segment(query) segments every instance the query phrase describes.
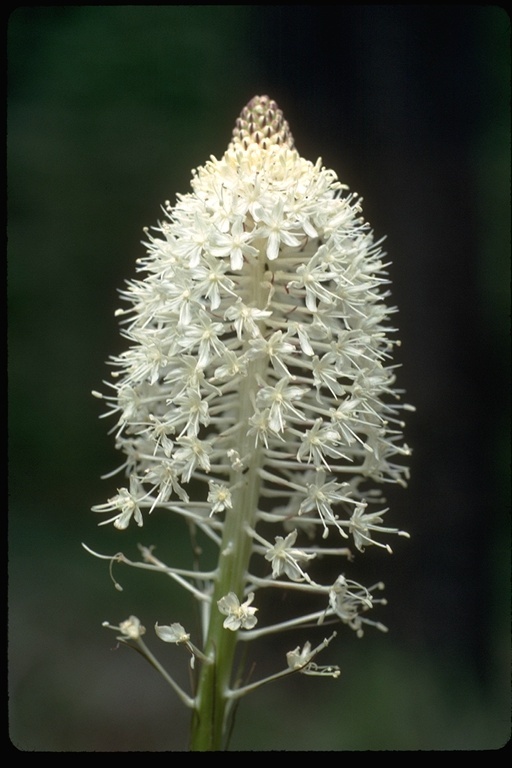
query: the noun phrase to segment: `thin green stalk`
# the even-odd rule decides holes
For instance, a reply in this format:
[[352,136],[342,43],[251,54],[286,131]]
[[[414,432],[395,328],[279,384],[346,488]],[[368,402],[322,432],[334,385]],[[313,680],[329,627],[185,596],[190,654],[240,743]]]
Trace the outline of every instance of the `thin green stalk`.
[[[217,751],[223,749],[224,745],[231,701],[228,696],[231,682],[238,633],[223,627],[224,617],[217,608],[217,602],[230,592],[234,592],[242,603],[245,596],[246,575],[251,557],[253,544],[250,531],[254,526],[260,491],[261,478],[259,472],[261,460],[261,449],[253,447],[253,438],[248,435],[248,422],[258,384],[258,377],[265,372],[265,361],[257,360],[250,364],[240,392],[239,432],[240,438],[236,446],[242,459],[251,456],[250,464],[241,472],[233,470],[232,484],[236,489],[233,494],[231,509],[227,510],[224,525],[222,542],[219,555],[218,572],[212,599],[205,655],[214,662],[201,668],[195,708],[192,720],[190,747],[192,751]],[[259,306],[265,301],[261,289],[264,261],[263,257],[252,264],[252,278],[253,295],[248,298]]]

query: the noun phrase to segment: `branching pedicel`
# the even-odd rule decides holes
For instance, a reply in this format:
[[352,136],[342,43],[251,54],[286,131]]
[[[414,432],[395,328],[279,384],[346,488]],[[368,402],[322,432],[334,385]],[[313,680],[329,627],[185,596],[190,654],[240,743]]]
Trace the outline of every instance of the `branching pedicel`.
[[[94,508],[119,530],[146,522],[149,514],[174,513],[216,546],[219,557],[214,571],[180,570],[158,560],[152,548],[141,547],[141,561],[133,562],[123,554],[99,557],[167,574],[201,603],[202,628],[196,646],[182,624],[156,625],[156,633],[162,641],[184,645],[191,655],[196,689],[186,694],[159,664],[142,640],[144,628],[135,616],[114,627],[123,642],[136,645],[193,711],[191,745],[194,750],[222,749],[232,703],[260,684],[294,673],[338,677],[339,668],[317,666],[316,657],[336,635],[335,631],[313,650],[308,641],[287,653],[282,669],[264,680],[243,685],[235,680],[233,669],[236,645],[276,632],[319,624],[346,624],[360,636],[367,624],[386,629],[368,616],[383,585],[366,588],[344,576],[346,562],[352,559],[350,545],[360,552],[372,544],[392,551],[382,536],[407,533],[383,526],[384,502],[377,487],[386,482],[405,484],[408,473],[401,460],[411,452],[402,442],[402,409],[391,357],[396,344],[388,319],[395,310],[386,306],[388,278],[382,250],[362,217],[360,200],[338,181],[334,172],[300,158],[281,110],[266,96],[254,97],[242,111],[225,155],[194,171],[191,193],[179,197],[175,207],[166,202],[164,222],[147,234],[147,255],[137,263],[143,278],[128,282],[122,296],[129,307],[118,312],[129,349],[113,360],[112,394],[102,397],[117,418],[116,443],[126,457],[121,469],[130,481],[107,503]],[[306,592],[308,611],[273,623],[263,621],[257,610],[261,590],[278,588]],[[340,576],[322,584],[326,557],[340,562]]]

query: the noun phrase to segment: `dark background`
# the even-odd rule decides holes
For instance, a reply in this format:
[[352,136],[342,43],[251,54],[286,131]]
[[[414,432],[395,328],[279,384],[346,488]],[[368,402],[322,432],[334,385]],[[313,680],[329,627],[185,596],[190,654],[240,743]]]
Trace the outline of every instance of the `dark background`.
[[[16,749],[39,751],[158,751],[187,749],[188,715],[155,672],[100,625],[136,613],[151,631],[152,623],[187,622],[188,603],[171,582],[124,569],[115,572],[125,591],[114,591],[105,563],[86,555],[79,542],[110,554],[120,549],[135,556],[135,543],[157,543],[162,557],[185,548],[182,529],[164,516],[132,534],[99,527],[90,507],[115,492],[116,481],[98,479],[119,464],[100,404],[89,395],[108,375],[105,359],[123,348],[113,315],[123,281],[133,276],[135,259],[142,254],[142,226],[156,224],[163,201],[189,189],[190,170],[226,149],[237,114],[252,95],[267,93],[283,108],[301,155],[314,161],[318,156],[364,199],[364,212],[379,237],[386,233],[401,340],[399,382],[416,408],[405,434],[413,450],[411,487],[388,493],[393,524],[411,531],[412,540],[397,539],[392,557],[374,549],[357,562],[359,580],[384,579],[389,605],[377,616],[391,628],[388,635],[370,632],[359,641],[346,629],[323,655],[343,668],[340,681],[295,677],[262,690],[241,703],[232,747],[241,750],[498,750],[510,736],[509,667],[509,500],[510,19],[498,6],[304,6],[20,7],[8,19],[8,307],[9,333],[9,735]],[[148,631],[148,643],[183,679],[187,661],[178,648],[159,645]],[[278,644],[265,647],[257,673],[279,669]],[[293,636],[286,649],[304,639]]]

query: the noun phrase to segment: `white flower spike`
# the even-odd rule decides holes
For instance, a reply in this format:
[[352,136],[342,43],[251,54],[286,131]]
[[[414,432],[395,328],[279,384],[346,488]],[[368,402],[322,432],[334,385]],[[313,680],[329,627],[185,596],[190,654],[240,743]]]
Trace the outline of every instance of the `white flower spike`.
[[[234,694],[232,673],[236,642],[314,622],[339,622],[362,634],[362,625],[384,626],[360,615],[385,601],[372,598],[372,591],[340,575],[333,584],[331,570],[319,566],[325,558],[352,560],[351,550],[338,544],[352,540],[358,553],[373,544],[391,553],[390,545],[379,538],[394,534],[407,535],[383,524],[384,499],[379,491],[384,482],[405,485],[409,470],[402,463],[411,450],[402,442],[403,412],[412,409],[401,402],[392,359],[396,329],[389,323],[395,309],[386,305],[389,296],[386,256],[363,217],[360,198],[349,192],[333,171],[301,158],[279,106],[267,96],[255,96],[240,113],[230,144],[221,159],[213,158],[193,173],[190,192],[166,203],[163,219],[153,231],[146,230],[147,255],[137,261],[138,277],[128,282],[121,295],[127,307],[116,314],[120,317],[128,350],[111,359],[114,380],[105,399],[110,415],[116,415],[116,447],[125,455],[120,470],[129,478],[108,503],[96,506],[122,532],[133,523],[142,527],[150,514],[176,514],[188,524],[193,539],[193,568],[173,568],[150,554],[139,563],[121,560],[139,568],[158,570],[183,587],[200,602],[204,647],[194,702],[193,749],[219,749]],[[292,618],[267,616],[263,609],[255,629],[259,589],[291,589],[306,592],[309,610]],[[290,653],[288,669],[319,673],[309,643]],[[200,570],[201,539],[217,549],[217,565],[211,571]],[[190,642],[180,623],[158,628],[159,635],[168,642]],[[311,614],[311,599],[316,595],[319,607]],[[323,573],[331,573],[331,583],[322,583]]]

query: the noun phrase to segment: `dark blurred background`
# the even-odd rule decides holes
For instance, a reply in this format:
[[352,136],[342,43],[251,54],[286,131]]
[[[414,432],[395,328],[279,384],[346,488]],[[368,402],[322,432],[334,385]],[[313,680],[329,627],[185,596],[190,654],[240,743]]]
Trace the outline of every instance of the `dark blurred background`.
[[[389,605],[377,616],[391,628],[387,635],[369,631],[361,641],[342,631],[323,657],[343,668],[340,681],[293,677],[250,696],[240,705],[232,748],[242,750],[482,750],[500,748],[510,736],[509,629],[510,544],[509,509],[510,19],[498,6],[103,6],[18,8],[8,19],[8,269],[9,371],[9,724],[11,744],[23,751],[158,751],[187,749],[188,716],[157,673],[100,625],[136,613],[150,630],[155,621],[194,623],[186,598],[162,577],[117,569],[124,592],[114,590],[105,562],[93,559],[79,546],[82,541],[102,552],[136,554],[136,543],[157,544],[162,559],[185,546],[181,526],[160,515],[132,534],[99,527],[90,507],[115,493],[116,479],[98,479],[119,464],[100,404],[89,395],[109,375],[104,360],[124,347],[113,315],[124,279],[133,277],[144,226],[157,223],[163,201],[189,189],[191,169],[225,150],[238,112],[253,95],[267,93],[283,108],[301,154],[314,161],[318,156],[364,198],[365,214],[379,237],[386,234],[401,338],[399,382],[418,411],[410,417],[406,435],[414,450],[410,488],[390,491],[391,523],[409,530],[413,538],[396,540],[392,557],[375,548],[357,561],[356,579],[385,581]],[[178,648],[160,645],[149,630],[148,643],[183,680],[187,661]],[[278,669],[277,647],[268,645],[257,673]],[[287,650],[304,639],[289,635]]]

